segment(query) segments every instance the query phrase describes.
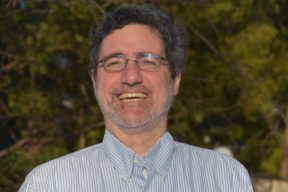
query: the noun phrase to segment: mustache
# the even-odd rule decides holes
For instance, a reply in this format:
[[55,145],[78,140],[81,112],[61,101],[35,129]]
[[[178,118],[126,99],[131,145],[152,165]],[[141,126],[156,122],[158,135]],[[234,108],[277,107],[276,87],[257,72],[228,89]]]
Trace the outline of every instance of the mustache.
[[140,92],[145,94],[149,94],[152,90],[147,87],[144,85],[135,85],[133,86],[125,85],[125,84],[118,87],[116,87],[111,90],[111,94],[118,95],[122,94],[123,93],[136,92]]

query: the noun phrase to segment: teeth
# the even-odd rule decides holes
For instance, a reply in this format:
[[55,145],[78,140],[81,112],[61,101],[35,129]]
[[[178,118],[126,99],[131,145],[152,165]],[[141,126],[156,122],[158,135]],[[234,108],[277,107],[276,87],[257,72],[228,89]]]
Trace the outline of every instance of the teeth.
[[141,93],[124,93],[120,95],[119,98],[120,100],[127,99],[139,99],[144,98],[147,96],[145,94]]

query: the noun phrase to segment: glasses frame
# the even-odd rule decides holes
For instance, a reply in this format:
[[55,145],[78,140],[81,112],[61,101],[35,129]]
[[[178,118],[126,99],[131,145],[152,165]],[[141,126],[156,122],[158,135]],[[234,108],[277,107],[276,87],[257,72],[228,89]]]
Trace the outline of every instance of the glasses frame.
[[[110,72],[119,72],[125,70],[127,66],[129,60],[130,61],[134,61],[134,62],[139,70],[144,71],[153,72],[158,71],[161,65],[170,65],[168,64],[170,63],[165,63],[161,61],[166,61],[168,62],[168,59],[160,56],[160,55],[152,53],[139,53],[136,58],[128,58],[123,54],[119,53],[115,53],[104,57],[104,58],[98,61],[97,64],[98,67],[103,67],[105,71]],[[144,56],[149,57],[158,58],[160,62],[160,63],[155,69],[157,70],[149,70],[143,69],[140,67],[139,66],[139,59],[142,57],[146,57]],[[125,66],[124,65],[123,69],[115,70],[109,70],[105,67],[104,63],[111,58],[113,58],[114,57],[118,57],[123,59]]]

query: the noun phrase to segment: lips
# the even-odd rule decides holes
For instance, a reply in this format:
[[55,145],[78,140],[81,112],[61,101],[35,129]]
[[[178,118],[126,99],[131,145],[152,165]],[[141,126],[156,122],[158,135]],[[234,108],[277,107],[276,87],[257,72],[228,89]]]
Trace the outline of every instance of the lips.
[[118,98],[121,100],[128,100],[126,101],[131,100],[135,101],[144,99],[148,96],[145,94],[140,92],[137,92],[133,93],[124,93],[120,94]]

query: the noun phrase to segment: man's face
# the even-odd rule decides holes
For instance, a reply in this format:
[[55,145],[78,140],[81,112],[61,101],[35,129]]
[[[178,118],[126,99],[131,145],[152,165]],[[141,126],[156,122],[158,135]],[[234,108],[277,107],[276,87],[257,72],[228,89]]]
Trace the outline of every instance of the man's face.
[[[158,71],[149,72],[140,70],[136,65],[134,61],[129,60],[125,69],[119,72],[108,72],[102,67],[98,67],[96,76],[92,77],[95,93],[100,107],[104,116],[106,125],[114,125],[119,128],[124,129],[142,129],[155,126],[162,121],[166,121],[168,111],[173,101],[173,97],[177,94],[180,81],[180,75],[171,80],[169,65],[161,65]],[[99,58],[101,59],[112,54],[119,53],[123,54],[127,58],[136,58],[139,53],[151,53],[156,54],[162,57],[166,57],[164,45],[159,32],[145,25],[130,24],[121,29],[117,29],[105,37],[101,44],[99,52]]]

